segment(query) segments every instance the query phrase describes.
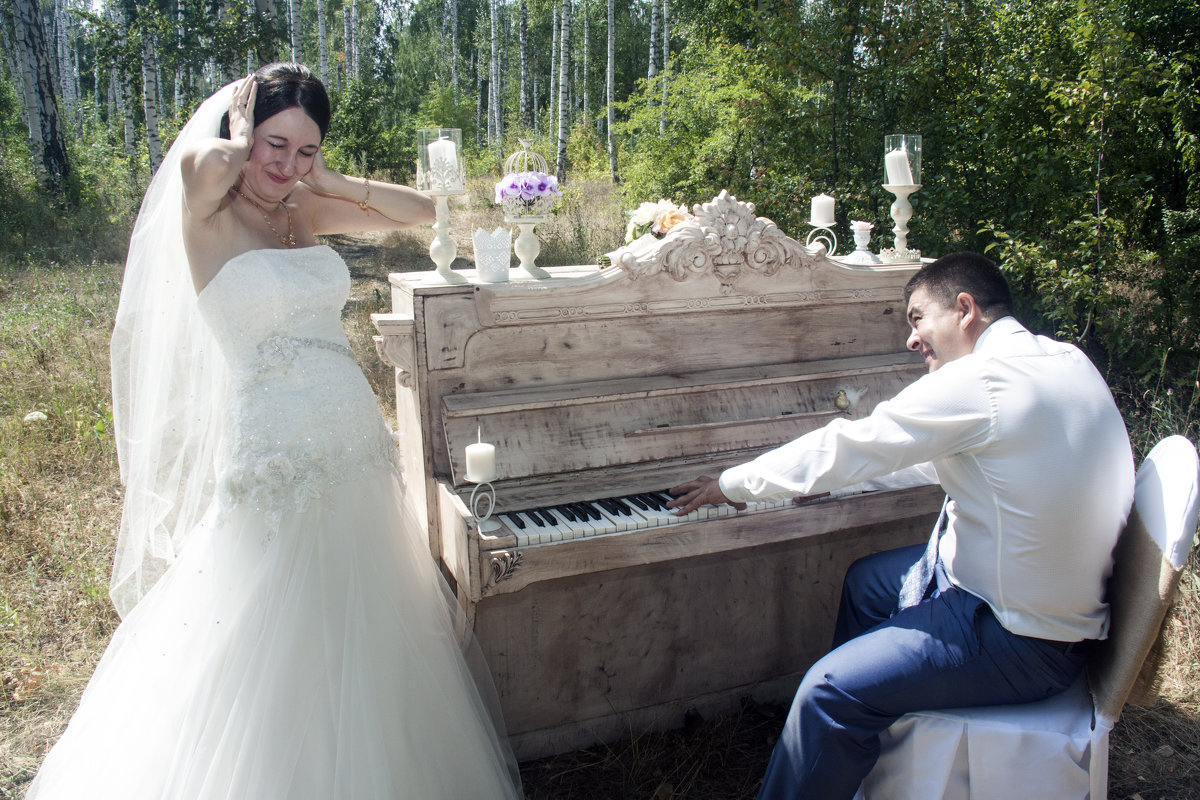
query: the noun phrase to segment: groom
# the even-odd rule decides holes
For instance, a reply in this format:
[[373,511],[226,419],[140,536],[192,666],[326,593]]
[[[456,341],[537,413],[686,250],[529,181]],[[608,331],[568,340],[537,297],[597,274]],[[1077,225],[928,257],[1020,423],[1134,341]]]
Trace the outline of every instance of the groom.
[[1107,636],[1108,610],[1103,597],[1113,547],[1132,505],[1135,466],[1123,421],[1103,378],[1077,347],[1031,334],[1013,318],[1011,292],[997,265],[975,253],[954,253],[922,267],[907,284],[908,347],[922,355],[930,372],[859,420],[840,419],[713,478],[701,477],[672,490],[680,514],[704,505],[821,493],[930,460],[949,498],[932,544],[878,553],[855,562],[846,574],[832,651],[811,667],[800,684],[759,793],[760,800],[852,798],[879,755],[879,734],[902,714],[915,710],[1028,702],[1063,691],[1080,675],[1091,642]]

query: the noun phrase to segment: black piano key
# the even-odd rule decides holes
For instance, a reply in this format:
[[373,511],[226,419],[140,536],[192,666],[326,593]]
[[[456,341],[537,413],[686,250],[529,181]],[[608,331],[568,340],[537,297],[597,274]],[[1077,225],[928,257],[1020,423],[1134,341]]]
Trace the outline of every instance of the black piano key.
[[649,507],[659,510],[666,510],[666,502],[658,494],[651,492],[640,495],[643,501],[647,503]]
[[593,501],[610,513],[619,514],[623,514],[622,510],[612,498],[607,498]]
[[647,512],[651,507],[649,503],[645,499],[638,495],[631,495],[621,499],[635,506],[639,509]]
[[613,498],[613,501],[617,506],[622,514],[628,516],[633,516],[634,512],[630,505],[626,500],[626,498]]
[[595,521],[601,521],[603,517],[602,513],[592,505],[587,503],[573,504],[579,514],[580,513],[586,518]]
[[521,517],[519,513],[515,512],[511,512],[506,515],[519,529],[525,529],[526,527],[525,521]]
[[546,521],[548,525],[557,526],[563,525],[562,521],[555,515],[551,509],[547,508],[540,508],[536,510]]
[[555,506],[554,511],[561,515],[571,522],[578,522],[580,521],[574,510],[569,506]]

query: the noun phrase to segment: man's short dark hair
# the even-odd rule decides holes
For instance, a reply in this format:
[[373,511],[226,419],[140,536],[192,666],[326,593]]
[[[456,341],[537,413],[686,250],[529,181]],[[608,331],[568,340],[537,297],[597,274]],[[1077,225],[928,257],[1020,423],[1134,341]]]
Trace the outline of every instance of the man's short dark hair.
[[1013,301],[1010,289],[1003,274],[995,263],[983,256],[972,252],[957,252],[942,257],[924,266],[910,279],[905,288],[905,303],[909,302],[913,293],[919,288],[924,288],[931,298],[944,307],[949,308],[953,306],[958,295],[964,292],[971,295],[987,320],[992,321],[1013,313]]

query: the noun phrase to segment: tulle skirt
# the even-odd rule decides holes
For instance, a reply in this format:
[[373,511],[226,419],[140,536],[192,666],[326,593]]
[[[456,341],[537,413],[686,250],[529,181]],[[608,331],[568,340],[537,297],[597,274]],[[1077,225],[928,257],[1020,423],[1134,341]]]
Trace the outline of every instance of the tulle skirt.
[[520,798],[519,776],[498,721],[490,681],[469,666],[451,602],[420,533],[405,521],[395,475],[383,469],[369,478],[326,488],[301,511],[287,512],[276,523],[243,506],[213,514],[192,536],[179,559],[118,627],[64,735],[47,757],[26,799],[175,800],[323,800]]

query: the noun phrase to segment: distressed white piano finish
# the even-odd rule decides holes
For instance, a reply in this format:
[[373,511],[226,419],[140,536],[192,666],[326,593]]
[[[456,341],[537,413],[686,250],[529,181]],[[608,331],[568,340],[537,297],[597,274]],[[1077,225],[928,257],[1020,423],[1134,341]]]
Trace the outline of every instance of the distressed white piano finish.
[[854,557],[925,539],[942,497],[933,486],[898,490],[539,545],[518,546],[514,530],[480,533],[467,507],[464,448],[478,433],[497,446],[497,509],[517,510],[659,489],[737,463],[840,416],[861,416],[925,371],[904,345],[907,330],[901,289],[918,266],[846,267],[794,241],[724,192],[660,241],[647,237],[610,254],[614,267],[551,267],[551,279],[492,283],[442,284],[432,272],[391,274],[393,312],[376,316],[379,354],[397,368],[397,413],[409,500],[472,623],[497,683],[508,729],[521,759],[582,746],[637,728],[674,725],[688,708],[726,708],[743,696],[783,700],[805,669],[828,646],[842,574]]

